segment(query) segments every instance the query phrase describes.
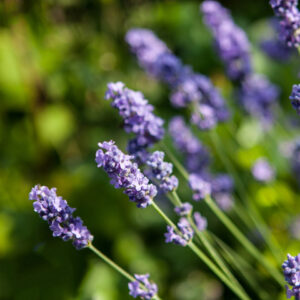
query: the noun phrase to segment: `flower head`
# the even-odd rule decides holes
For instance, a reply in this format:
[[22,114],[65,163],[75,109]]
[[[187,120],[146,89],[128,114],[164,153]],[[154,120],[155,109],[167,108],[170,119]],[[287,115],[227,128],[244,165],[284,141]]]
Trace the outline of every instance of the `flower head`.
[[111,184],[113,184],[115,188],[124,188],[124,193],[129,196],[130,200],[136,203],[137,207],[142,207],[144,208],[151,204],[152,200],[157,194],[157,190],[155,186],[150,183],[148,178],[141,172],[136,163],[132,162],[134,156],[127,155],[122,152],[115,144],[113,141],[98,143],[100,149],[96,153],[96,162],[98,167],[102,167],[111,179]]
[[172,226],[167,226],[167,231],[165,234],[165,242],[168,243],[172,243],[183,246],[186,246],[193,237],[194,233],[192,228],[190,224],[186,218],[182,217],[177,224],[177,226],[179,231],[178,234]]
[[285,279],[288,284],[293,288],[289,289],[288,285],[287,287],[286,285],[287,297],[290,298],[293,296],[300,296],[300,254],[294,257],[289,254],[287,255],[287,259],[282,265],[282,267]]
[[62,198],[56,194],[56,188],[49,188],[45,186],[35,185],[37,186],[33,187],[29,195],[29,199],[34,201],[33,205],[34,211],[38,213],[42,219],[48,222],[49,226],[53,233],[53,236],[62,238],[65,241],[72,240],[74,245],[77,250],[81,249],[87,246],[93,239],[93,237],[90,233],[86,226],[84,226],[82,220],[78,217],[73,217],[73,213],[75,209],[68,206],[67,201]]
[[[133,151],[134,150],[139,152],[151,146],[155,143],[163,138],[164,134],[163,123],[164,123],[162,119],[154,115],[153,111],[154,109],[144,97],[142,93],[131,90],[125,87],[124,83],[119,82],[115,83],[109,83],[106,93],[106,99],[112,99],[112,107],[118,109],[120,115],[124,121],[124,128],[126,132],[135,134],[134,144],[135,148],[131,143],[129,149]],[[131,152],[132,155],[137,153]]]
[[193,216],[194,217],[194,221],[197,228],[200,232],[205,230],[207,226],[207,219],[205,217],[201,216],[202,215],[198,212],[195,212]]
[[237,26],[236,26],[229,13],[221,4],[216,1],[207,0],[202,3],[200,8],[204,16],[204,20],[206,24],[211,30],[214,36],[217,51],[225,65],[229,77],[234,80],[240,80],[251,72],[250,49],[249,43],[245,32]]
[[296,84],[298,85],[293,85],[292,92],[289,98],[290,98],[293,108],[296,110],[299,115],[300,115],[300,84]]
[[157,286],[155,283],[151,283],[149,280],[149,274],[142,275],[134,274],[135,279],[137,280],[128,283],[129,293],[132,297],[136,298],[139,297],[146,300],[150,300],[157,294],[158,290]]
[[200,176],[196,174],[190,174],[189,179],[189,183],[190,187],[194,193],[193,195],[193,199],[196,201],[198,201],[204,199],[205,197],[206,196],[211,194],[211,184]]
[[183,203],[179,206],[175,207],[174,211],[175,211],[177,215],[181,216],[185,216],[189,215],[192,211],[193,207],[190,203],[186,202],[184,203]]

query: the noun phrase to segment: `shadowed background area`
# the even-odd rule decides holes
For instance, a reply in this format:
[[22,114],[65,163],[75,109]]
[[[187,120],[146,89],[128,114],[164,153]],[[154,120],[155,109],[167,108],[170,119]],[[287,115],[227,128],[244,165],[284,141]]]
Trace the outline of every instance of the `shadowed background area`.
[[[158,284],[163,299],[178,300],[234,299],[230,291],[226,290],[207,268],[185,249],[164,243],[165,224],[151,208],[137,209],[120,190],[114,190],[104,172],[96,167],[94,160],[98,142],[113,139],[125,151],[128,138],[122,128],[121,118],[104,98],[107,82],[122,81],[130,88],[142,91],[160,117],[168,121],[177,111],[170,106],[167,87],[147,75],[138,65],[124,39],[127,30],[133,27],[145,27],[153,30],[184,63],[192,65],[195,70],[208,76],[220,89],[230,105],[235,105],[231,98],[232,86],[224,74],[223,67],[213,48],[211,34],[203,24],[199,11],[199,1],[37,0],[2,0],[0,4],[0,300],[71,299],[102,300],[129,299],[126,280],[99,260],[87,250],[76,251],[71,244],[52,237],[47,225],[33,211],[28,195],[32,186],[38,183],[57,188],[58,195],[66,199],[94,235],[96,246],[132,273],[149,273]],[[283,246],[283,253],[300,251],[299,241],[291,241],[288,231],[291,221],[297,217],[299,196],[296,181],[291,177],[288,163],[275,151],[266,151],[262,145],[263,139],[255,122],[238,114],[234,144],[226,134],[221,141],[222,147],[240,146],[231,151],[234,162],[247,179],[250,166],[257,157],[268,154],[277,170],[280,178],[270,187],[249,183],[249,192],[257,201]],[[236,23],[246,31],[252,44],[253,59],[256,70],[266,75],[281,88],[281,107],[296,120],[295,133],[299,132],[299,123],[288,99],[292,85],[298,81],[299,63],[280,64],[267,57],[259,48],[260,40],[270,35],[268,19],[274,14],[266,1],[235,1],[221,1],[231,11]],[[236,243],[200,202],[199,206],[209,221],[209,228],[234,247]],[[186,183],[181,183],[180,194],[190,197]],[[159,203],[172,215],[172,209],[162,198]],[[224,171],[217,156],[213,158],[215,168]],[[279,210],[283,203],[288,204],[284,211]],[[254,241],[259,238],[254,232],[251,237]],[[266,141],[271,149],[273,141]]]

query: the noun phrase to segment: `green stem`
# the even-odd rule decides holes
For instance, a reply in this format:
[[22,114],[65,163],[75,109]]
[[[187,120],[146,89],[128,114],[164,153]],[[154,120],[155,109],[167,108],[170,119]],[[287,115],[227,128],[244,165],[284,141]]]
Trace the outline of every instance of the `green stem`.
[[[234,293],[240,297],[240,299],[246,300],[250,300],[250,298],[242,292],[234,285],[231,282],[224,274],[207,256],[191,241],[186,245],[211,269]],[[168,224],[178,231],[177,227],[157,205],[153,200],[152,205],[153,207],[166,222]]]
[[210,196],[206,196],[205,201],[210,208],[221,221],[227,228],[245,248],[251,255],[255,258],[269,271],[271,276],[282,286],[283,284],[283,278],[282,276],[276,268],[267,262],[263,256],[249,241],[234,224],[218,207],[211,198]]
[[[214,259],[216,263],[222,271],[226,274],[228,278],[234,282],[241,291],[242,293],[246,293],[245,292],[242,287],[239,283],[238,281],[230,271],[221,258],[218,253],[206,237],[207,232],[200,232],[198,229],[191,216],[189,214],[188,218],[189,222],[190,223],[199,239],[212,258]],[[172,194],[174,201],[171,201],[176,203],[176,205],[181,206],[182,202],[176,191],[173,191]]]
[[[99,250],[96,248],[90,243],[88,246],[88,248],[104,261],[114,269],[122,275],[128,280],[131,282],[136,280],[135,278],[119,266],[115,263],[109,258]],[[156,294],[153,299],[160,300],[162,299],[157,296]],[[145,288],[141,283],[142,288],[144,288],[145,290]]]

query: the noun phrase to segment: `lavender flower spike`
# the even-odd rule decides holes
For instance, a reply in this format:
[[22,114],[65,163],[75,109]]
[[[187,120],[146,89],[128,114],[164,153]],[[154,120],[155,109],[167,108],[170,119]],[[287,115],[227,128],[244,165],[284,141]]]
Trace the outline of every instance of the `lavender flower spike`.
[[293,288],[290,289],[287,285],[286,288],[287,298],[289,299],[293,296],[295,296],[295,300],[300,298],[300,254],[294,257],[289,254],[287,255],[287,259],[282,265],[282,267],[285,279],[288,284]]
[[300,43],[300,13],[297,7],[298,0],[270,0],[270,4],[274,11],[276,16],[279,18],[280,22],[279,38],[289,47],[299,47]]
[[300,114],[300,84],[296,84],[298,85],[293,85],[292,92],[289,98],[290,98],[293,107],[297,112],[299,116]]
[[151,283],[149,280],[149,274],[142,275],[134,274],[134,276],[136,279],[136,281],[133,281],[129,283],[128,282],[129,294],[130,295],[135,298],[140,297],[141,299],[150,300],[157,294],[158,290],[157,286],[155,283]]
[[181,218],[177,224],[178,230],[179,228],[179,233],[176,233],[174,228],[171,226],[167,226],[167,231],[165,234],[165,242],[168,243],[172,243],[183,246],[186,246],[193,237],[194,233],[194,232],[190,224],[187,219],[183,217],[184,218]]
[[180,216],[188,216],[192,211],[193,207],[190,203],[186,202],[184,203],[182,203],[181,206],[178,206],[174,208],[175,213]]
[[211,187],[210,183],[206,181],[200,176],[196,174],[190,174],[189,179],[189,183],[190,187],[194,193],[193,195],[193,199],[196,201],[198,201],[204,199],[206,195],[210,195],[211,193]]
[[161,190],[161,191],[165,193],[170,192],[176,189],[178,185],[178,180],[176,176],[172,175],[173,167],[172,163],[170,163],[164,162],[164,158],[165,154],[163,152],[159,151],[155,151],[155,152],[148,156],[146,163],[150,168],[149,172],[147,174],[149,173],[150,178],[152,178],[157,181]]
[[93,240],[93,236],[90,233],[86,226],[84,226],[82,220],[78,217],[73,217],[73,213],[75,209],[68,206],[67,201],[62,198],[56,194],[56,188],[49,188],[45,186],[35,185],[37,186],[33,187],[29,195],[29,199],[36,201],[33,203],[34,211],[40,215],[41,218],[48,222],[49,226],[53,233],[53,237],[59,237],[65,241],[72,240],[74,247],[78,250],[87,247],[89,243]]
[[233,80],[240,80],[250,73],[251,73],[250,46],[245,32],[237,26],[235,24],[231,17],[230,13],[221,4],[216,1],[207,0],[202,3],[200,8],[204,16],[204,20],[206,24],[212,31],[215,40],[217,51],[222,60],[225,64],[228,76]]
[[194,217],[194,221],[197,228],[200,232],[205,230],[207,227],[207,220],[204,216],[203,218],[199,212],[195,212],[193,216]]
[[[121,82],[109,83],[105,98],[112,100],[112,107],[118,109],[120,115],[124,121],[124,128],[127,133],[133,133],[137,136],[134,140],[134,148],[131,141],[131,145],[130,149],[136,151],[148,148],[164,137],[163,120],[153,114],[154,107],[148,103],[141,92],[137,92],[129,89]],[[131,152],[131,154],[137,154],[132,152]]]
[[137,207],[145,208],[152,203],[152,199],[156,196],[157,190],[155,186],[150,183],[148,178],[141,172],[136,163],[132,162],[134,157],[123,153],[115,144],[113,141],[98,143],[100,149],[96,153],[96,162],[98,167],[102,167],[111,179],[111,184],[113,184],[115,188],[124,188],[124,193],[129,196],[130,201],[136,202]]

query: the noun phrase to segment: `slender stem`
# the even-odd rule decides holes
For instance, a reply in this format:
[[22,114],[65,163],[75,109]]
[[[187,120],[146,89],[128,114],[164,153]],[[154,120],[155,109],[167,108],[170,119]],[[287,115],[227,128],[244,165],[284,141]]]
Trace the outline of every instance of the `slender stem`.
[[91,244],[87,247],[92,251],[99,257],[103,260],[113,268],[125,277],[130,281],[135,281],[136,279],[123,269],[120,267],[109,258]]
[[210,196],[206,196],[205,201],[207,204],[211,209],[227,228],[245,248],[251,255],[255,258],[269,271],[271,276],[281,285],[283,285],[283,278],[282,276],[276,268],[267,262],[263,256],[249,241],[234,224],[217,206],[213,201]]
[[241,300],[242,299],[245,299],[250,300],[250,298],[245,294],[234,286],[230,281],[224,274],[224,273],[220,271],[220,269],[216,267],[214,263],[192,242],[191,241],[188,245],[188,246],[204,263],[221,279],[231,290],[235,292],[235,294],[239,296]]
[[[127,279],[131,282],[136,280],[135,278],[119,266],[115,263],[109,258],[99,250],[90,243],[88,246],[89,249],[93,252],[99,257],[103,260],[114,269],[121,274]],[[156,294],[153,299],[160,300],[162,299],[157,296]],[[141,284],[139,285],[143,286],[141,287],[145,289],[145,287]]]
[[[238,281],[230,271],[218,253],[206,237],[206,232],[200,232],[193,220],[191,216],[189,214],[188,218],[189,222],[190,223],[199,239],[206,249],[210,255],[215,261],[220,268],[226,275],[229,279],[233,281],[244,294],[245,292],[242,287],[239,283]],[[182,203],[179,196],[176,191],[172,191],[172,195],[175,200],[171,202],[175,202],[179,207]]]
[[[211,269],[234,293],[240,297],[240,299],[246,300],[250,300],[250,298],[234,285],[231,282],[224,274],[207,256],[191,241],[186,245]],[[158,206],[153,200],[152,205],[153,207],[166,222],[168,224],[174,228],[178,231],[177,227],[167,216]]]

